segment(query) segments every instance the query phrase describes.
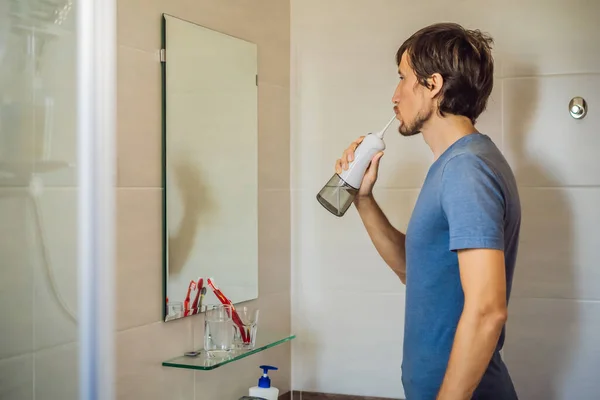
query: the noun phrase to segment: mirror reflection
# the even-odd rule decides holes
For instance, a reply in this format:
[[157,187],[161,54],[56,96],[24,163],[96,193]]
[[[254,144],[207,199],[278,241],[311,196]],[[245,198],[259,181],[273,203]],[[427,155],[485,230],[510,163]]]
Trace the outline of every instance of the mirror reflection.
[[257,121],[257,48],[255,44],[223,34],[169,15],[163,15],[163,103],[164,157],[163,167],[164,209],[165,321],[200,313],[204,305],[221,303],[208,283],[209,279],[233,304],[258,298]]

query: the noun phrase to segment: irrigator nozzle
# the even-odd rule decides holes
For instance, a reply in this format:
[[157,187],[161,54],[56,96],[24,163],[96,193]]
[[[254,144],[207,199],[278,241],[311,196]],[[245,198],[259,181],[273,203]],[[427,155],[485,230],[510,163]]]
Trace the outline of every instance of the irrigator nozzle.
[[380,139],[383,139],[384,135],[386,131],[387,130],[394,120],[396,120],[396,116],[394,114],[394,116],[381,131],[376,134]]

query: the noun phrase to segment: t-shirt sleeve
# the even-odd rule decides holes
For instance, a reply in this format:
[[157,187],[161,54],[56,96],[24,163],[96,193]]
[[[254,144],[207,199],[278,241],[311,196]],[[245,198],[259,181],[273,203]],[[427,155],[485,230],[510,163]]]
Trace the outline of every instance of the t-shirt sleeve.
[[441,193],[441,205],[449,226],[449,250],[454,251],[462,249],[484,248],[504,250],[504,232],[505,200],[497,177],[482,159],[472,154],[460,154],[449,160],[445,166],[442,174]]

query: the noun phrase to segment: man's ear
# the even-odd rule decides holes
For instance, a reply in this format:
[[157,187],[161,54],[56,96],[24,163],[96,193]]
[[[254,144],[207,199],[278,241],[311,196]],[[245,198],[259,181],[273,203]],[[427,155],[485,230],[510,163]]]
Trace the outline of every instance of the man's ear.
[[443,77],[438,73],[434,73],[432,76],[427,79],[427,86],[429,90],[429,94],[430,98],[434,98],[438,96],[441,92],[442,87],[444,82]]

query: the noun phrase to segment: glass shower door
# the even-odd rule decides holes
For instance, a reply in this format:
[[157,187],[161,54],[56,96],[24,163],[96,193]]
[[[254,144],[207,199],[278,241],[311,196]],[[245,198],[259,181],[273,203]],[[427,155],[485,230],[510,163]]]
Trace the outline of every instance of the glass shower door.
[[[106,137],[112,136],[110,114],[98,114],[98,107],[115,102],[105,94],[94,92],[95,66],[107,76],[110,88],[110,56],[107,65],[97,64],[98,35],[103,32],[110,41],[111,2],[101,1],[107,12],[93,16],[98,0],[1,0],[0,5],[0,317],[0,399],[61,399],[94,398],[91,388],[98,378],[89,374],[100,364],[92,358],[97,352],[98,342],[107,343],[104,348],[111,350],[112,336],[97,328],[98,312],[111,304],[98,305],[97,290],[109,294],[113,283],[103,275],[96,275],[98,261],[112,271],[111,244],[106,238],[110,224],[98,226],[96,217],[113,220],[109,186],[113,167],[106,158],[98,159],[90,141],[106,153]],[[91,120],[107,129],[100,138],[91,125]],[[93,256],[99,245],[107,251],[103,259]],[[105,26],[94,33],[90,31],[100,23],[102,17]],[[87,18],[87,27],[78,30],[78,23]],[[110,351],[103,365],[111,368]],[[81,79],[87,77],[88,88],[82,88]],[[84,162],[93,156],[95,165]],[[106,205],[99,205],[99,198],[105,199]],[[112,322],[104,316],[107,326]]]

